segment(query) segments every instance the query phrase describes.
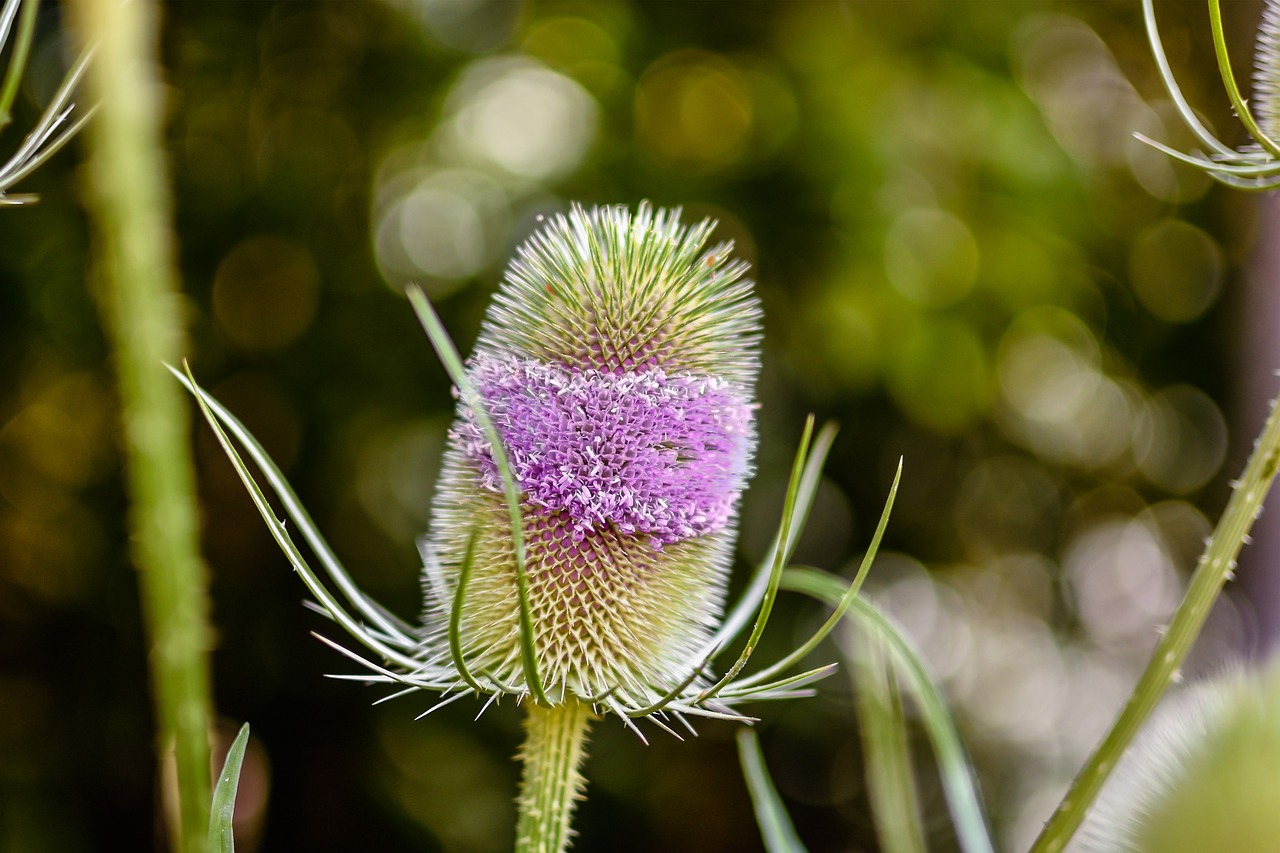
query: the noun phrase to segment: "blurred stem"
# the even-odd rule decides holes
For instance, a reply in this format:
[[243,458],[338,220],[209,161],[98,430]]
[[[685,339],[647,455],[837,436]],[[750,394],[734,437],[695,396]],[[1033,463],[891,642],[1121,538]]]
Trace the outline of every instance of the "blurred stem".
[[521,752],[523,770],[515,846],[516,853],[563,853],[569,845],[571,819],[576,803],[583,795],[585,781],[580,771],[590,722],[594,718],[589,705],[572,699],[547,709],[532,702],[527,703],[528,713],[525,724],[526,740]]
[[7,71],[0,89],[0,129],[6,127],[12,119],[11,110],[28,60],[33,39],[37,8],[39,0],[21,0],[23,4],[18,23],[18,29]]
[[924,853],[926,847],[921,828],[921,816],[910,752],[906,717],[896,679],[880,640],[869,632],[850,633],[857,709],[864,748],[867,784],[876,830],[882,849],[888,853]]
[[208,609],[204,571],[198,554],[192,468],[188,452],[188,414],[180,386],[169,377],[163,362],[179,362],[184,347],[168,214],[167,171],[161,149],[161,89],[157,78],[155,4],[124,0],[68,0],[85,41],[98,45],[88,79],[101,108],[89,128],[88,206],[96,228],[97,268],[104,321],[112,335],[119,381],[131,503],[132,546],[151,645],[150,662],[162,755],[172,748],[176,761],[178,815],[170,827],[171,849],[185,853],[205,850],[211,791],[209,743]]
[[1260,513],[1280,461],[1280,400],[1273,402],[1268,419],[1221,518],[1192,577],[1189,588],[1129,700],[1106,737],[1077,776],[1067,794],[1033,846],[1032,853],[1056,853],[1065,847],[1123,752],[1136,735],[1170,685],[1177,680],[1179,670],[1226,582],[1233,578],[1238,553],[1248,539],[1248,532]]

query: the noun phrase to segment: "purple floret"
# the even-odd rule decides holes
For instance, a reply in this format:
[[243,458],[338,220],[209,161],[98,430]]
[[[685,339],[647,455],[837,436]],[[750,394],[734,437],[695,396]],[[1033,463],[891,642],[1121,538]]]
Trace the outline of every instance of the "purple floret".
[[[657,547],[720,530],[729,522],[749,471],[753,408],[727,383],[711,378],[688,375],[668,375],[659,369],[618,375],[594,370],[576,370],[520,359],[502,359],[480,356],[473,361],[470,376],[501,436],[518,486],[529,503],[568,513],[577,538],[611,523],[621,533],[649,535]],[[497,492],[502,486],[489,444],[466,406],[452,438],[479,467],[484,487]]]

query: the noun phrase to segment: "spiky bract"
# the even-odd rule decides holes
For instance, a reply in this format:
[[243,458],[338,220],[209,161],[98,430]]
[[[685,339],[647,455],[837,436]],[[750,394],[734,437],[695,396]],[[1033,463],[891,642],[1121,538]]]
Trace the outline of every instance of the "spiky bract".
[[1144,18],[1153,54],[1172,102],[1185,124],[1203,147],[1203,152],[1184,153],[1137,133],[1136,137],[1178,160],[1196,167],[1218,181],[1238,189],[1253,191],[1271,190],[1280,187],[1280,0],[1267,0],[1258,32],[1254,60],[1254,97],[1247,103],[1236,84],[1227,48],[1219,0],[1209,0],[1210,23],[1220,72],[1231,105],[1253,141],[1239,148],[1232,148],[1216,137],[1203,123],[1187,101],[1173,76],[1157,27],[1153,0],[1143,0]]
[[[741,262],[728,260],[729,245],[705,248],[712,222],[685,229],[675,213],[641,206],[634,216],[625,207],[581,209],[556,218],[521,247],[488,314],[467,373],[501,440],[520,494],[536,663],[549,694],[603,702],[625,712],[650,705],[687,679],[721,614],[738,498],[748,473],[754,441],[752,393],[758,367],[759,309]],[[496,463],[472,407],[462,400],[443,467],[429,537],[424,543],[428,624],[446,630],[464,557],[472,547],[472,570],[459,623],[461,653],[475,676],[511,693],[527,690],[521,647],[516,551]]]

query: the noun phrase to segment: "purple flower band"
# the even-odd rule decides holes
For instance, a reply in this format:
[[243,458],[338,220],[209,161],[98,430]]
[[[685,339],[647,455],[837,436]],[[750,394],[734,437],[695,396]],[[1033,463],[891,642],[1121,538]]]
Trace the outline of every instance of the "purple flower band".
[[[720,530],[729,520],[748,473],[753,442],[752,405],[742,399],[731,384],[712,378],[689,375],[669,375],[658,369],[620,375],[593,370],[573,370],[523,359],[477,356],[470,375],[504,443],[516,480],[528,503],[568,513],[576,540],[607,524],[626,534],[649,534],[657,547]],[[464,417],[456,424],[452,438],[479,467],[483,486],[495,492],[502,488],[490,447],[470,410],[465,408]]]

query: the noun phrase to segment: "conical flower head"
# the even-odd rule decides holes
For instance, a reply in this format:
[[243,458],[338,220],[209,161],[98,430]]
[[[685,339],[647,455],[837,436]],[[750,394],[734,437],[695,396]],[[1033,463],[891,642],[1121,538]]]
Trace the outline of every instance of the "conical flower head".
[[[470,671],[511,693],[528,691],[521,643],[519,566],[498,457],[503,455],[519,494],[534,664],[548,692],[634,708],[647,706],[687,678],[721,613],[734,536],[738,497],[751,470],[754,436],[752,396],[759,363],[759,308],[742,262],[729,258],[730,245],[706,247],[713,221],[686,228],[675,213],[642,205],[634,214],[622,207],[582,209],[554,218],[519,249],[491,306],[466,373],[476,397],[461,397],[438,487],[430,534],[424,542],[428,623],[441,633],[450,630]],[[470,569],[464,599],[454,599],[467,553]],[[501,442],[503,454],[494,454],[484,422],[487,416]]]
[[1251,105],[1256,112],[1258,124],[1266,135],[1274,139],[1280,137],[1280,4],[1275,0],[1266,0],[1258,32],[1254,57],[1254,95]]

